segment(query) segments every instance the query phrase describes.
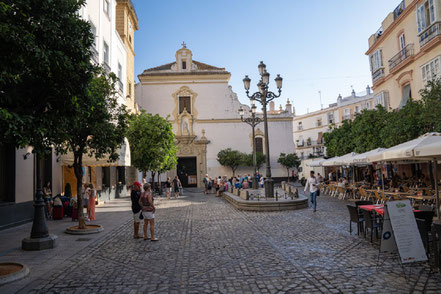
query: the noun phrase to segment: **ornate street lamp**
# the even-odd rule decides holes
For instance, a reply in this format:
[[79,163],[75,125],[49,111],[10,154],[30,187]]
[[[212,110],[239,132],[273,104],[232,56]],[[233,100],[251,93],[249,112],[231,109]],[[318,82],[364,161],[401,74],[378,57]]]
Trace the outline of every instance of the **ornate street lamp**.
[[268,90],[269,84],[270,74],[266,70],[266,66],[262,60],[258,66],[258,70],[261,77],[261,79],[257,85],[258,89],[258,92],[256,92],[250,96],[249,92],[251,80],[247,75],[243,80],[244,86],[247,96],[251,101],[253,105],[255,100],[262,104],[263,112],[264,130],[265,134],[266,160],[266,168],[265,191],[265,195],[268,199],[274,197],[274,185],[273,181],[271,177],[270,156],[269,147],[268,126],[267,111],[267,106],[272,100],[281,96],[282,81],[284,80],[279,75],[275,78],[276,86],[278,90],[278,95]]
[[257,174],[257,160],[256,156],[255,135],[255,126],[262,122],[262,120],[260,117],[256,117],[256,108],[257,108],[254,104],[254,100],[251,100],[251,104],[252,104],[251,108],[249,112],[250,112],[251,117],[244,118],[244,109],[240,106],[239,112],[242,122],[244,122],[248,124],[252,127],[252,140],[253,156],[253,160],[254,174],[252,180],[252,188],[254,189],[258,189]]

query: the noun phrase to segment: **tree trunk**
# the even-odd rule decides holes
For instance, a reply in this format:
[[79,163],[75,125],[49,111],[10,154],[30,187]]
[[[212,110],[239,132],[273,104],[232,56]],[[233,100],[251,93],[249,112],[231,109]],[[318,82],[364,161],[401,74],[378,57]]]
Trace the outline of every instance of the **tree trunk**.
[[233,178],[235,175],[235,170],[237,169],[233,168],[232,167]]
[[152,184],[151,189],[154,193],[155,189],[155,174],[157,173],[153,172],[152,173]]
[[82,171],[82,157],[83,153],[81,149],[78,153],[74,153],[74,162],[73,167],[77,182],[77,202],[78,220],[79,224],[78,225],[79,229],[85,229],[86,227],[84,213],[83,202],[82,179],[83,176]]
[[161,185],[160,178],[160,174],[158,171],[158,183],[157,181],[158,185],[158,190],[159,194],[158,192],[159,195],[157,196],[161,196],[162,192],[161,194]]
[[289,168],[287,168],[288,179],[287,182],[289,183],[290,174],[289,173]]

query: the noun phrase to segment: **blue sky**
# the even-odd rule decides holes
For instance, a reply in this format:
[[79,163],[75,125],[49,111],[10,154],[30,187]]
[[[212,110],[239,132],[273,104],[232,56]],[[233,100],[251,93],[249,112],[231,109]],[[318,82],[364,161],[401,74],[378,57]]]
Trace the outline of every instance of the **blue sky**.
[[252,91],[258,91],[255,86],[258,81],[257,65],[263,59],[271,76],[270,89],[275,90],[273,79],[279,73],[284,79],[282,97],[276,100],[276,105],[284,104],[288,97],[296,108],[296,113],[301,114],[320,109],[319,90],[322,94],[322,102],[325,106],[336,101],[338,94],[349,96],[353,85],[356,92],[363,91],[371,81],[368,57],[364,54],[368,48],[368,37],[380,27],[383,18],[399,4],[400,0],[339,0],[335,1],[323,0],[280,0],[276,1],[246,0],[189,0],[185,1],[165,0],[158,1],[146,0],[133,0],[139,20],[139,29],[135,36],[135,75],[140,74],[145,69],[174,61],[176,52],[184,40],[193,53],[193,59],[212,65],[226,68],[232,75],[230,83],[242,103],[249,103],[244,93],[242,79],[247,74],[252,80]]

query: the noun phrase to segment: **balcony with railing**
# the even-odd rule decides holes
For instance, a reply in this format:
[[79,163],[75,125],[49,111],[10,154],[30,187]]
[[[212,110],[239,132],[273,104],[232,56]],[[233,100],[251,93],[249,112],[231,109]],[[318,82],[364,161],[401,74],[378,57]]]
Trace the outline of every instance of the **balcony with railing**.
[[120,79],[119,81],[118,79],[118,89],[121,94],[123,94],[124,88],[123,84]]
[[303,126],[302,125],[298,125],[297,128],[298,131],[302,131],[303,130]]
[[105,61],[103,64],[104,68],[109,75],[111,71],[111,69],[107,62]]
[[99,64],[99,54],[97,50],[93,45],[91,48],[91,56],[92,60],[95,64]]
[[403,11],[404,13],[405,7],[405,1],[403,0],[394,10],[393,12],[394,16],[394,20],[398,18],[402,13]]
[[385,72],[383,67],[379,68],[372,73],[372,79],[373,83],[374,83],[379,80],[385,76]]
[[420,41],[420,47],[422,48],[428,43],[435,38],[439,36],[441,36],[441,22],[437,22],[433,24],[432,25],[420,34],[420,38],[419,43]]
[[353,114],[347,114],[342,116],[342,121],[346,120],[350,120],[354,118]]
[[303,147],[304,145],[304,141],[303,140],[299,140],[298,142],[297,140],[297,147]]
[[391,71],[406,60],[407,60],[414,55],[414,44],[409,44],[407,45],[389,60],[389,67]]
[[315,127],[316,126],[317,127],[321,127],[322,125],[322,121],[320,120],[321,121],[316,121]]

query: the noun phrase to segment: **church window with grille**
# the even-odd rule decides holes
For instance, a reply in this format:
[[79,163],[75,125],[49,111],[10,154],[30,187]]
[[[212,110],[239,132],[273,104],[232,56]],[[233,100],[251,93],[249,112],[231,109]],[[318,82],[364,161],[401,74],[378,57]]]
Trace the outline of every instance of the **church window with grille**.
[[261,137],[256,137],[255,139],[255,143],[256,153],[263,153],[263,138]]
[[179,114],[183,112],[185,107],[187,112],[191,114],[191,97],[187,96],[183,96],[185,97],[179,97]]

